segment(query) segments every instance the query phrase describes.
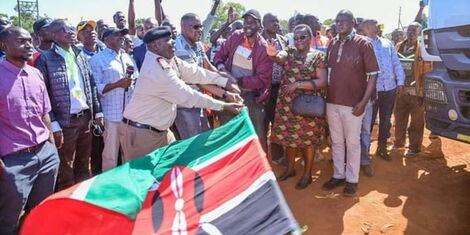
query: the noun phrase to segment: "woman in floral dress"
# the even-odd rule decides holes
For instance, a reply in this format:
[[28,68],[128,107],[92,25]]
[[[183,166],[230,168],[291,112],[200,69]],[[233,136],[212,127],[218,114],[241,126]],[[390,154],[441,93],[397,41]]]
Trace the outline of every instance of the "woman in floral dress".
[[277,52],[273,42],[269,42],[267,50],[269,57],[279,64],[283,65],[284,70],[281,85],[281,91],[277,101],[275,117],[271,135],[271,141],[285,147],[288,164],[286,171],[277,178],[281,181],[290,177],[295,176],[295,158],[298,152],[301,152],[304,160],[304,170],[302,176],[295,187],[302,190],[312,182],[311,175],[315,150],[320,144],[325,131],[326,121],[324,117],[307,117],[296,115],[292,112],[292,102],[297,96],[305,94],[315,94],[324,96],[324,89],[327,85],[327,72],[326,55],[322,52],[310,48],[310,43],[312,39],[312,32],[309,26],[302,24],[295,27],[294,34],[295,47],[287,49],[289,50]]

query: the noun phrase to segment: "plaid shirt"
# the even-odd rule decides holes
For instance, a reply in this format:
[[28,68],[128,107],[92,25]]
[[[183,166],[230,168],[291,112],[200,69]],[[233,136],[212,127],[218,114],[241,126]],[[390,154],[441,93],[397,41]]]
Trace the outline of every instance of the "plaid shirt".
[[[129,91],[125,93],[123,88],[117,88],[107,92],[103,95],[103,91],[107,84],[113,83],[123,78],[127,77],[126,72],[127,66],[131,65],[135,68],[137,67],[131,57],[127,53],[121,52],[119,54],[112,50],[113,49],[106,48],[91,58],[89,63],[96,83],[105,119],[109,121],[118,122],[122,120],[124,107],[130,100],[133,92],[133,88],[129,88]],[[137,69],[134,70],[133,78],[137,78],[138,74]],[[124,99],[124,92],[126,96]]]

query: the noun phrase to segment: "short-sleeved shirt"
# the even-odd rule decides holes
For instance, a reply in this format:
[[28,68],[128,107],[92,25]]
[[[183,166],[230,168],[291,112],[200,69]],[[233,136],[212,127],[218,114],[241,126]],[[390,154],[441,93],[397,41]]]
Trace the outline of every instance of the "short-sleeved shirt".
[[5,60],[0,63],[0,72],[1,76],[0,83],[0,157],[13,153],[20,150],[40,144],[48,139],[50,133],[42,119],[47,113],[51,111],[51,106],[44,80],[40,72],[32,66],[26,65],[22,68],[18,67]]
[[344,40],[340,40],[338,36],[328,48],[328,63],[330,70],[330,79],[328,89],[327,102],[334,104],[353,107],[360,102],[364,95],[367,87],[367,79],[368,75],[373,75],[378,74],[380,70],[374,51],[372,44],[366,39],[368,38],[356,34],[353,32]]

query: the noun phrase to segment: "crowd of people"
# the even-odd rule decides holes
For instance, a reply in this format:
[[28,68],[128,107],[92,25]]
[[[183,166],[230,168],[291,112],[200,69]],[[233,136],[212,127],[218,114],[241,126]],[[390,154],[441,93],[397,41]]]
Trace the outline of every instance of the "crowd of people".
[[[417,18],[404,30],[398,29],[393,32],[391,41],[383,37],[378,20],[355,17],[350,10],[339,10],[334,23],[322,34],[319,19],[311,14],[298,14],[289,19],[288,32],[281,32],[279,17],[270,12],[263,16],[255,9],[247,10],[238,21],[233,9],[229,8],[227,21],[218,29],[212,29],[220,0],[216,0],[204,22],[197,14],[189,13],[181,17],[180,33],[165,14],[160,1],[155,0],[155,17],[146,18],[141,26],[135,23],[134,0],[130,0],[127,17],[121,10],[112,16],[115,26],[106,25],[103,20],[84,20],[75,26],[65,19],[38,19],[32,28],[36,41],[26,29],[11,25],[4,17],[0,19],[0,192],[0,234],[15,234],[23,209],[26,213],[55,191],[69,187],[92,176],[149,153],[178,139],[186,139],[230,121],[243,107],[247,108],[261,145],[271,162],[284,165],[287,169],[277,177],[281,181],[295,176],[295,158],[300,155],[304,159],[303,172],[295,187],[302,190],[310,184],[313,164],[323,159],[321,151],[330,141],[334,174],[322,187],[328,191],[344,184],[344,196],[355,196],[361,167],[366,176],[374,176],[369,150],[375,119],[379,115],[377,156],[389,162],[392,158],[389,153],[404,148],[408,131],[409,145],[405,157],[414,157],[420,154],[424,128],[423,77],[432,65],[422,60],[418,38],[424,5],[420,4]],[[325,114],[307,115],[295,113],[294,101],[303,95],[324,98],[326,109]],[[395,116],[395,143],[388,147],[393,112]]]

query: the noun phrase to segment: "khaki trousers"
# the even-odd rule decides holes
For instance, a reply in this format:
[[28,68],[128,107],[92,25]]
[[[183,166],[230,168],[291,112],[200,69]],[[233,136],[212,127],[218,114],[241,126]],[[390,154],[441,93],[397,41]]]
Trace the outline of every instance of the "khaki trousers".
[[104,141],[104,148],[102,154],[102,170],[103,172],[113,168],[117,166],[117,162],[120,148],[120,141],[119,128],[120,122],[114,122],[105,120],[105,127],[103,135]]
[[120,123],[119,130],[120,141],[123,152],[123,163],[130,161],[137,158],[142,157],[152,152],[158,148],[165,146],[175,141],[174,134],[168,129],[162,132],[158,132],[150,130],[142,129],[131,126],[124,123]]
[[327,116],[331,138],[332,138],[332,157],[334,165],[334,173],[333,177],[337,179],[344,179],[350,183],[359,183],[359,176],[361,153],[361,146],[360,137],[363,118],[364,114],[358,117],[352,114],[352,107],[327,103]]
[[423,105],[420,105],[418,101],[419,97],[411,95],[405,93],[397,97],[395,108],[395,145],[399,147],[404,147],[405,145],[407,132],[408,132],[409,142],[409,149],[415,151],[421,151],[421,148],[423,140],[425,121],[425,110]]

